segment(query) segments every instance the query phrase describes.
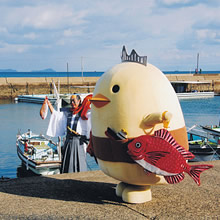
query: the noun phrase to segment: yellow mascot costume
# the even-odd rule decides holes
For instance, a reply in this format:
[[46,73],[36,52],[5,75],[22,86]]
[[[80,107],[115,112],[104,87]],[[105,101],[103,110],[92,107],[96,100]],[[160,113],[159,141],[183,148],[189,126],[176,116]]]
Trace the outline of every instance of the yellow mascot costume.
[[[120,181],[116,189],[116,194],[121,197],[125,202],[132,203],[143,203],[152,199],[150,186],[157,184],[165,184],[167,183],[162,175],[158,175],[150,172],[148,173],[128,155],[126,142],[136,137],[143,135],[153,135],[156,130],[163,129],[168,130],[172,136],[183,148],[188,149],[187,133],[181,108],[176,94],[172,86],[164,74],[156,67],[147,62],[147,56],[140,56],[133,50],[129,56],[127,53],[125,47],[123,47],[122,54],[122,63],[118,64],[102,75],[96,85],[93,96],[91,100],[92,104],[92,133],[91,140],[95,156],[102,171],[106,174]],[[117,138],[110,138],[107,132],[109,128],[110,134]]]

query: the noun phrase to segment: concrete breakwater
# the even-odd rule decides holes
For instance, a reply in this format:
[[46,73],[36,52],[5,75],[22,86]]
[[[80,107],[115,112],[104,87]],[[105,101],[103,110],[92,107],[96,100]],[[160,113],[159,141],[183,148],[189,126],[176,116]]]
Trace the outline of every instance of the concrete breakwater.
[[[59,88],[60,93],[75,93],[73,92],[79,93],[92,92],[95,85],[99,77],[86,77],[82,79],[81,77],[69,77],[69,79],[62,77],[41,77],[35,78],[32,77],[28,78],[0,78],[0,99],[13,99],[19,95],[30,94],[52,94],[53,92],[53,81],[58,89]],[[87,86],[89,88],[82,88],[83,86]]]
[[[200,92],[204,91],[205,92],[209,92],[213,91],[215,94],[216,95],[220,95],[220,74],[169,74],[165,76],[169,79],[170,82],[184,82],[186,87],[186,91],[189,92],[195,91],[196,90]],[[188,84],[186,83],[189,82]]]
[[[94,88],[89,88],[95,85],[99,78],[100,77],[83,77],[85,78],[77,77],[68,77],[70,78],[62,77],[41,77],[35,78],[31,77],[27,78],[21,78],[0,78],[0,99],[7,99],[14,98],[19,95],[26,94],[48,94],[53,93],[53,89],[52,82],[54,82],[58,88],[58,83],[60,88],[60,93],[88,92],[92,92]],[[194,90],[201,91],[213,91],[217,94],[220,94],[220,74],[166,74],[166,76],[171,82],[176,81],[192,81],[196,83],[190,85],[187,89],[189,92]],[[199,84],[195,82],[203,82],[203,84]],[[82,88],[82,86],[89,86],[86,88]]]

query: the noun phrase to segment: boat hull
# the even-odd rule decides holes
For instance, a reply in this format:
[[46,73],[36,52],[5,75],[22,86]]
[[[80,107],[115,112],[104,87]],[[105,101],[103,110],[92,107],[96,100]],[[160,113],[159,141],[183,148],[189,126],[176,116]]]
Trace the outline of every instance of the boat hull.
[[192,143],[189,143],[189,151],[195,155],[195,156],[196,157],[189,161],[191,162],[206,161],[211,161],[216,159],[217,154],[216,153],[216,147],[213,147],[209,145],[201,145],[196,142],[194,143],[190,142]]
[[48,94],[44,94],[46,95],[20,95],[17,97],[17,101],[20,102],[34,103],[41,104],[44,102],[46,96],[48,97],[49,101],[53,104],[55,103],[57,99],[55,98],[53,97],[55,96]]
[[214,96],[214,92],[186,92],[184,93],[176,93],[178,98],[181,99],[192,99],[207,98],[213,98]]
[[[20,159],[22,163],[26,168],[26,170],[30,170],[36,174],[39,175],[50,175],[59,174],[60,172],[61,162],[58,158],[57,160],[57,154],[55,159],[51,158],[43,160],[45,161],[39,159],[39,157],[43,155],[42,154],[41,152],[46,150],[47,152],[51,152],[52,150],[45,144],[49,144],[47,139],[44,143],[44,140],[37,139],[38,142],[42,144],[40,153],[35,149],[31,151],[35,153],[29,153],[25,152],[25,142],[33,143],[37,143],[35,139],[31,139],[32,142],[30,142],[30,139],[23,139],[20,135],[17,139],[17,144],[16,142],[17,150],[17,154]],[[55,146],[57,145],[53,145],[53,147]],[[51,142],[50,145],[52,145]]]
[[50,175],[59,174],[60,172],[60,162],[54,163],[46,163],[48,164],[40,163],[36,164],[36,162],[32,160],[31,160],[25,156],[19,147],[18,145],[17,147],[17,154],[20,159],[22,163],[26,168],[26,170],[30,170],[36,174],[39,175]]

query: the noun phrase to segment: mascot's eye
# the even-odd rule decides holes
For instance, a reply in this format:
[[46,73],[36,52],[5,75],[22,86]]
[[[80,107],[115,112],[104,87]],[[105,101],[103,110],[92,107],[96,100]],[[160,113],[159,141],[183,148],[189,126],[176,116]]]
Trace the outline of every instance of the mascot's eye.
[[140,148],[141,147],[141,143],[139,142],[138,141],[135,145],[136,148]]
[[120,89],[121,88],[117,85],[115,85],[112,87],[112,91],[115,93],[117,93]]

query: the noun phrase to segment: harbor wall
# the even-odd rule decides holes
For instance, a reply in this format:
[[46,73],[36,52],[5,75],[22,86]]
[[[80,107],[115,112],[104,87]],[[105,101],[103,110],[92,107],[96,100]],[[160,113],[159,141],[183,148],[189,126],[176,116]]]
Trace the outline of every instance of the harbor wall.
[[[174,81],[187,81],[194,82],[196,83],[194,84],[189,85],[187,91],[189,92],[194,90],[201,91],[205,91],[209,92],[210,91],[214,91],[215,95],[220,95],[220,74],[167,74],[166,76],[171,82]],[[196,84],[197,82],[201,82],[205,84]]]
[[[69,79],[62,77],[41,77],[33,78],[35,77],[31,77],[29,78],[0,78],[0,99],[13,99],[19,95],[30,94],[52,94],[53,92],[53,81],[58,89],[59,87],[60,89],[60,93],[81,93],[92,92],[93,90],[94,89],[89,87],[94,87],[99,78],[100,77],[84,77],[83,79],[80,77],[69,77]],[[86,86],[89,88],[79,88],[82,86]]]
[[[80,92],[78,93],[87,92],[92,92],[94,88],[77,88],[77,86],[87,86],[91,87],[95,85],[99,78],[100,77],[83,77],[85,78],[77,77],[68,77],[70,78],[64,77],[31,77],[25,78],[22,77],[18,78],[0,78],[0,99],[8,99],[17,97],[18,95],[27,94],[48,94],[53,93],[53,89],[52,82],[54,82],[58,88],[58,83],[60,88],[60,93],[69,93]],[[192,90],[205,91],[213,91],[217,94],[220,94],[220,74],[166,74],[166,77],[171,81],[186,81],[203,82],[207,83],[203,85],[194,85],[189,88],[188,91]]]

